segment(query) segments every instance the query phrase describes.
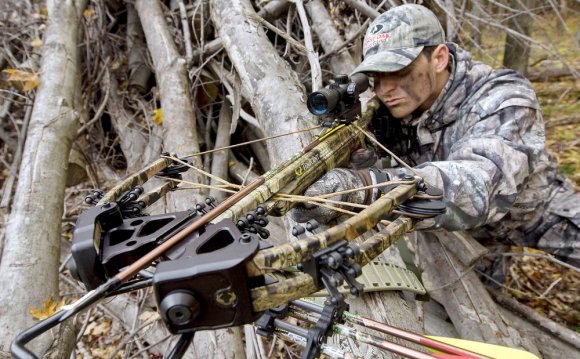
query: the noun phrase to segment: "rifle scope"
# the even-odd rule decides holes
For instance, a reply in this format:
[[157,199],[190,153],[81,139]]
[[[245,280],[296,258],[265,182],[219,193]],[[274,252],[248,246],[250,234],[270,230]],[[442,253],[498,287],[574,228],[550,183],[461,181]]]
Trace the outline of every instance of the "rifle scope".
[[345,111],[349,110],[355,103],[358,99],[359,94],[365,91],[369,86],[369,81],[367,76],[362,73],[356,73],[349,78],[347,74],[335,75],[334,83],[330,84],[318,91],[312,93],[308,96],[307,103],[307,107],[310,112],[317,116],[321,116],[329,114],[339,115]]

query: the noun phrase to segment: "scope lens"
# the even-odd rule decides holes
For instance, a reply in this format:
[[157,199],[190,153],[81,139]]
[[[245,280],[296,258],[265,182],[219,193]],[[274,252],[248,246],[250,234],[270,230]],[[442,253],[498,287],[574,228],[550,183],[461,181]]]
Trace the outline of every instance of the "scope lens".
[[326,114],[328,110],[329,103],[326,97],[323,93],[319,92],[315,92],[308,97],[307,106],[310,112],[316,116],[320,116]]

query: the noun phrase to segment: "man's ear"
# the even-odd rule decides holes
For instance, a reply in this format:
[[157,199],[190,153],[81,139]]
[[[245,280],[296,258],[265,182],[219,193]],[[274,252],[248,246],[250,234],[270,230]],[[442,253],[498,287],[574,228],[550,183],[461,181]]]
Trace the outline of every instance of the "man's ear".
[[435,64],[435,68],[437,73],[445,71],[448,67],[449,59],[449,50],[446,44],[439,44],[433,52],[432,55],[432,60]]

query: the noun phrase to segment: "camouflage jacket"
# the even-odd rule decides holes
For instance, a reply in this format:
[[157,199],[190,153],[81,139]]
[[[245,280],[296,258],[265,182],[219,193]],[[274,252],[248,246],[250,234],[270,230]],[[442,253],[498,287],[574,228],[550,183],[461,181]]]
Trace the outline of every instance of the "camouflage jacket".
[[448,206],[447,214],[437,217],[431,228],[441,227],[451,230],[468,230],[476,238],[510,239],[515,243],[521,243],[525,236],[539,224],[552,191],[552,186],[557,174],[554,160],[544,148],[544,123],[536,96],[527,79],[513,70],[494,70],[489,66],[471,59],[470,54],[449,42],[452,64],[451,75],[443,91],[430,109],[416,118],[403,119],[403,123],[412,128],[416,137],[415,144],[403,157],[415,165],[415,169],[430,183],[444,190]]

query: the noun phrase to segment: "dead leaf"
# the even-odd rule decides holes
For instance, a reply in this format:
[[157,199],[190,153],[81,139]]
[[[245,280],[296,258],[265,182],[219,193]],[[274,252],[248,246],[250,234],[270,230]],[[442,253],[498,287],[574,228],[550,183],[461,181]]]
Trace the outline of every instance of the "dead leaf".
[[31,15],[33,19],[46,20],[48,17],[48,8],[45,6],[41,8],[38,13],[34,13]]
[[[90,348],[90,351],[93,358],[97,359],[101,359],[110,358],[114,351],[115,351],[115,347],[113,346],[108,346],[104,348],[100,347]],[[120,350],[122,351],[117,352],[114,358],[123,358],[124,356],[124,350]]]
[[138,318],[141,323],[141,326],[143,326],[143,330],[148,330],[156,321],[160,320],[160,315],[155,311],[145,311],[140,314],[139,314]]
[[158,125],[162,125],[163,123],[163,115],[162,110],[163,109],[159,108],[154,111],[153,121]]
[[30,43],[31,46],[37,48],[35,47],[39,47],[42,46],[43,42],[40,38],[35,38],[37,39],[32,40]]
[[149,322],[153,322],[161,318],[160,317],[157,311],[145,311],[140,314],[139,313],[138,319],[142,322],[146,323]]
[[20,90],[24,92],[32,90],[36,88],[40,83],[40,78],[38,74],[34,72],[29,70],[15,69],[6,69],[2,71],[3,74],[7,74],[9,76],[2,82],[6,82]]
[[83,13],[84,18],[88,20],[96,18],[96,12],[92,9],[85,9]]
[[220,90],[219,86],[217,84],[216,80],[203,73],[200,75],[201,83],[196,89],[195,96],[195,102],[198,107],[202,107],[206,106],[215,102]]
[[41,309],[37,308],[30,308],[29,312],[33,317],[34,319],[39,320],[43,320],[49,317],[60,310],[65,303],[64,298],[58,303],[54,300],[52,296],[44,302],[44,308]]
[[118,60],[116,60],[112,62],[111,67],[112,70],[117,70],[121,67],[122,63],[122,61]]
[[98,322],[91,322],[87,327],[83,335],[90,335],[96,337],[109,334],[111,330],[112,323],[109,319],[105,319],[105,320]]

